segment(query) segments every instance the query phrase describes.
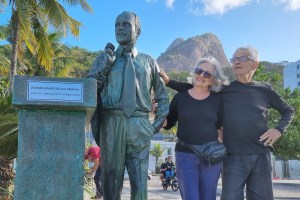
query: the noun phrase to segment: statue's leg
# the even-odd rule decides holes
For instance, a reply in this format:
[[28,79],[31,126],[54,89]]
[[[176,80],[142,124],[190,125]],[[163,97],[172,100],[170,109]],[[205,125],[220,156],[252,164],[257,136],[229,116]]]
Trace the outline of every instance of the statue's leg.
[[127,147],[126,164],[130,180],[131,190],[131,200],[147,200],[147,175],[149,159],[150,140],[154,131],[154,130],[148,119],[149,118],[136,118],[130,118],[130,127],[129,131],[127,135]]
[[126,144],[126,134],[125,130],[126,126],[126,122],[124,117],[116,115],[101,115],[100,129],[101,137],[100,142],[102,165],[102,176],[101,174],[102,182],[103,196],[104,200],[120,200],[123,184],[124,175]]

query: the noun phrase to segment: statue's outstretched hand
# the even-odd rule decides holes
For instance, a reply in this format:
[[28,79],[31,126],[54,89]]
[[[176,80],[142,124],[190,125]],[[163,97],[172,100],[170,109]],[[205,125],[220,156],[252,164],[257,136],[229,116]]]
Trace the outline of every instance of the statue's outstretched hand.
[[112,66],[116,58],[115,54],[115,50],[114,52],[115,48],[114,45],[111,43],[107,43],[105,47],[105,52],[104,57],[105,61],[104,61],[107,66]]

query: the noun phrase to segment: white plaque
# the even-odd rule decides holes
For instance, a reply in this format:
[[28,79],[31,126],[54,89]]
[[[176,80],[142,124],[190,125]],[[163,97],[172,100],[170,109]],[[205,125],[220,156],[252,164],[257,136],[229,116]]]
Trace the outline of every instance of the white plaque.
[[27,100],[32,101],[52,101],[73,102],[83,102],[83,83],[74,82],[70,82],[48,81],[44,81],[28,80]]

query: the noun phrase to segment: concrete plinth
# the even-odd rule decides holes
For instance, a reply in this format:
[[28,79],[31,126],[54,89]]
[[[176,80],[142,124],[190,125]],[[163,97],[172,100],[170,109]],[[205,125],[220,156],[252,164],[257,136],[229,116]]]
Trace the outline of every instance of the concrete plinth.
[[14,106],[18,108],[19,125],[18,140],[18,153],[14,197],[15,200],[83,200],[83,171],[85,136],[85,126],[96,105],[96,81],[92,79],[49,78],[45,77],[16,76],[14,84],[13,99]]

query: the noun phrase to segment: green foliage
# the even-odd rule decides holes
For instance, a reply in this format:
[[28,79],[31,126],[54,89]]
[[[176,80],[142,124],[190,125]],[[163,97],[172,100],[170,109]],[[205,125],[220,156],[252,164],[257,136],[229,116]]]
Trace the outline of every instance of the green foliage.
[[7,76],[3,76],[1,77],[0,75],[0,96],[3,98],[7,96],[8,96],[9,81],[9,77]]
[[[179,72],[171,71],[173,72],[167,73],[170,78],[170,79],[174,79],[174,80],[186,82],[188,81],[188,77],[190,77],[190,72],[185,71]],[[172,99],[177,92],[174,90],[167,87],[166,89],[170,100]]]
[[[300,160],[300,137],[299,133],[300,127],[300,93],[299,89],[295,89],[295,90],[291,92],[290,88],[283,90],[280,92],[283,98],[293,107],[295,111],[295,115],[293,120],[290,125],[286,133],[280,138],[278,142],[275,143],[274,147],[276,148],[275,155],[287,160],[289,159],[293,159]],[[277,121],[273,119],[275,115],[276,117],[275,113],[274,115],[270,115],[271,121],[272,123],[277,122]]]
[[92,63],[97,56],[102,52],[100,51],[96,52],[92,52],[82,48],[77,47],[68,48],[70,49],[70,57],[74,58],[74,63],[73,61],[72,69],[70,73],[70,77],[79,78],[83,78],[87,77],[88,72],[92,65]]
[[283,88],[283,79],[282,74],[270,71],[271,72],[266,72],[265,67],[264,65],[260,64],[254,75],[253,79],[258,81],[262,81],[270,84],[275,90],[279,90]]
[[4,159],[0,157],[0,196],[1,200],[12,200],[13,198],[13,194],[12,187],[10,187],[13,182],[15,175],[15,174],[11,166],[12,166],[12,160],[8,159]]
[[156,143],[158,144],[154,144],[153,148],[150,150],[150,154],[154,156],[156,160],[155,163],[156,167],[157,166],[158,160],[163,154],[163,153],[166,148],[163,148],[160,143]]
[[[12,8],[11,20],[7,26],[10,30],[7,39],[12,46],[12,53],[10,65],[10,80],[9,93],[11,93],[13,88],[13,79],[17,72],[18,64],[21,65],[24,63],[24,55],[28,50],[35,58],[36,63],[37,61],[39,67],[48,72],[52,71],[53,66],[55,51],[54,46],[52,46],[49,35],[49,30],[53,30],[65,36],[69,33],[77,37],[79,36],[79,29],[82,24],[78,21],[69,16],[62,4],[55,0],[39,0],[35,1],[21,0],[13,0],[8,2]],[[78,5],[86,11],[89,12],[93,12],[91,7],[88,4],[86,0],[70,0],[64,3],[70,6],[74,6]],[[0,37],[2,38],[6,37],[6,32],[2,27],[0,30]],[[1,6],[5,5],[6,1],[2,0]]]
[[9,74],[10,65],[11,51],[11,47],[8,45],[2,45],[4,46],[0,46],[0,77],[3,76],[8,76]]
[[279,63],[273,63],[265,61],[261,61],[260,63],[263,67],[264,66],[265,71],[269,73],[283,74],[283,69],[285,66],[283,64]]
[[[22,63],[19,63],[18,70],[20,74],[35,76],[48,76],[61,77],[84,78],[87,76],[88,72],[91,67],[94,60],[102,51],[92,52],[82,48],[76,47],[69,47],[64,45],[60,43],[61,35],[57,33],[53,33],[48,35],[50,41],[55,53],[52,58],[53,58],[53,65],[51,70],[48,71],[38,64],[37,57],[33,56],[30,51],[26,50]],[[9,66],[10,60],[6,59],[11,57],[11,45],[4,45],[0,47],[0,80],[5,80],[8,85],[7,80],[9,70]],[[1,75],[7,75],[6,77],[1,77]],[[0,88],[1,91],[1,85]]]
[[18,121],[17,114],[11,103],[11,97],[8,97],[0,99],[0,157],[7,159],[13,159],[17,157],[17,148],[18,142],[17,138],[18,130]]
[[[267,82],[280,94],[282,98],[286,101],[294,108],[295,112],[295,116],[288,129],[286,133],[282,135],[274,145],[275,150],[274,155],[275,155],[283,159],[295,159],[300,160],[300,136],[299,132],[300,128],[300,92],[298,88],[292,91],[288,88],[283,90],[282,78],[282,74],[274,72],[265,72],[264,66],[260,65],[254,76],[254,80]],[[270,108],[268,118],[269,127],[274,128],[277,124],[280,119],[280,114],[276,111]]]

